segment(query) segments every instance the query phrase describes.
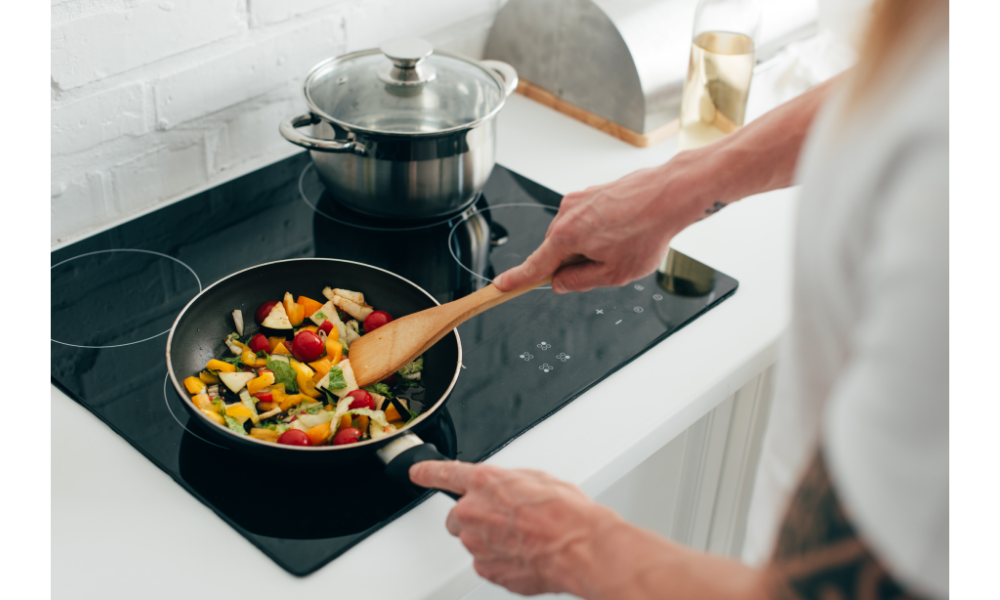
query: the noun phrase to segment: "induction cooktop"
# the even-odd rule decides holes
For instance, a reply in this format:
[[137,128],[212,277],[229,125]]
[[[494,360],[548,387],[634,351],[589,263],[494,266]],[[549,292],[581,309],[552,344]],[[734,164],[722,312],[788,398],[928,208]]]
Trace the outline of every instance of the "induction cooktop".
[[[332,467],[325,477],[283,466],[280,480],[310,482],[297,488],[277,487],[274,467],[257,468],[250,458],[214,444],[198,432],[168,381],[165,357],[166,334],[182,307],[206,287],[231,273],[262,263],[298,257],[327,257],[359,261],[396,272],[445,302],[467,295],[489,283],[496,274],[519,263],[540,244],[562,196],[498,165],[475,203],[458,215],[422,221],[377,221],[348,211],[325,192],[305,152],[51,253],[52,383],[90,411],[288,572],[303,576],[318,569],[434,493],[396,485],[385,476],[379,463]],[[537,289],[471,319],[459,327],[465,366],[444,411],[421,436],[449,456],[468,461],[482,461],[662,340],[736,292],[737,281],[673,250],[664,270],[625,287],[557,296],[548,289]],[[295,510],[274,510],[276,503]]]

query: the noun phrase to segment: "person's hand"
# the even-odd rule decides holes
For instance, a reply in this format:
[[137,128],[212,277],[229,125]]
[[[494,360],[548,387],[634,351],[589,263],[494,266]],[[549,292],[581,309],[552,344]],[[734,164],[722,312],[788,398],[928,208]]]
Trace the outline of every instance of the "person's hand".
[[593,502],[578,488],[541,472],[529,470],[507,470],[487,465],[450,461],[425,461],[410,468],[410,479],[418,485],[456,492],[463,495],[447,518],[446,526],[449,532],[458,538],[474,557],[474,568],[480,576],[519,594],[578,592],[573,584],[583,578],[578,574],[585,566],[602,529],[614,526],[618,518],[612,511]]
[[[663,167],[640,170],[613,182],[566,195],[561,202],[558,214],[550,225],[543,243],[523,264],[507,271],[495,279],[496,288],[506,291],[536,282],[555,272],[552,287],[556,293],[588,291],[597,287],[623,285],[647,275],[655,270],[668,252],[670,240],[685,227],[705,216],[704,199],[695,186],[686,184],[694,163],[685,152]],[[560,268],[566,262],[580,257],[588,260]]]

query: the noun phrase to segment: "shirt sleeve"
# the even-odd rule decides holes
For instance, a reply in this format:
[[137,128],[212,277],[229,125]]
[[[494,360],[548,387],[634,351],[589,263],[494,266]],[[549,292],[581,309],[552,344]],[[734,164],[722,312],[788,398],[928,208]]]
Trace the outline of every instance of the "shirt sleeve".
[[822,439],[835,489],[866,544],[896,579],[916,592],[942,598],[948,593],[948,137],[946,128],[900,145],[883,176],[874,200],[877,204],[866,255],[858,273],[862,312],[849,334],[849,353],[845,369],[835,384],[825,410]]

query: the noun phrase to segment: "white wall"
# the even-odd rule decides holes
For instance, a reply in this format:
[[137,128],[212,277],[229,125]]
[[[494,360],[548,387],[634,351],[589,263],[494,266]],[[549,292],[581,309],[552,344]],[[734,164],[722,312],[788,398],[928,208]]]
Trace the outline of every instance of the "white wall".
[[157,206],[299,151],[278,135],[277,126],[281,119],[304,112],[300,85],[311,66],[325,58],[378,45],[386,39],[402,35],[424,36],[440,48],[479,58],[494,16],[505,0],[52,0],[52,216],[51,239],[53,247]]

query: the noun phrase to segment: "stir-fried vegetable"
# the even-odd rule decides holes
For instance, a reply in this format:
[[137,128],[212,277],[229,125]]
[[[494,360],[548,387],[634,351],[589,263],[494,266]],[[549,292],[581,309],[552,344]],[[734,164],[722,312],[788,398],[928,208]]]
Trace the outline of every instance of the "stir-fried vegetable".
[[330,286],[323,290],[324,304],[307,297],[285,293],[281,301],[273,300],[260,305],[253,317],[260,330],[254,330],[254,323],[243,320],[241,310],[231,312],[236,331],[222,340],[222,351],[206,363],[204,369],[183,381],[194,405],[210,420],[238,434],[271,443],[310,446],[351,444],[392,434],[418,415],[402,395],[417,391],[424,358],[418,358],[390,378],[392,384],[383,381],[359,390],[348,355],[350,343],[393,318],[367,304],[362,293]]

